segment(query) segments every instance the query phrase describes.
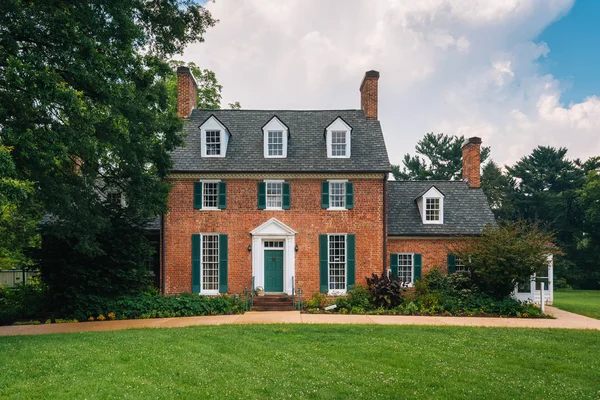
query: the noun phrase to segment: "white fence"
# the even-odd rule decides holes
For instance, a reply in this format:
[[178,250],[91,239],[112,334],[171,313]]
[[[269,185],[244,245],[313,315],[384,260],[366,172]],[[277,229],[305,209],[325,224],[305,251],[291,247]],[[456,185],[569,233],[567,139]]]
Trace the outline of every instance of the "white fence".
[[0,285],[3,286],[14,287],[18,284],[22,283],[23,281],[28,282],[30,281],[32,277],[36,276],[39,272],[35,271],[11,270],[0,270]]

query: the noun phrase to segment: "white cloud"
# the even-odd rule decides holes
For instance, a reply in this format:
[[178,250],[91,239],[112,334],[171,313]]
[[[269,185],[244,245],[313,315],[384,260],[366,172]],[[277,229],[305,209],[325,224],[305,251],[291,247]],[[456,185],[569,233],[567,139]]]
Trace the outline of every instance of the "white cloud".
[[527,154],[537,145],[568,146],[571,157],[585,158],[600,153],[600,97],[590,97],[580,103],[565,105],[560,102],[560,82],[552,76],[541,73],[537,62],[551,51],[545,43],[534,43],[534,39],[543,29],[570,9],[574,0],[422,0],[418,1],[368,0],[255,0],[218,0],[207,5],[220,22],[206,34],[206,43],[190,45],[183,58],[215,71],[224,88],[225,103],[239,99],[244,108],[293,109],[329,108],[342,109],[359,107],[358,88],[364,72],[371,69],[380,70],[380,118],[392,162],[399,163],[404,153],[413,151],[417,140],[428,131],[481,136],[485,144],[492,145],[492,155],[499,163],[510,163]]

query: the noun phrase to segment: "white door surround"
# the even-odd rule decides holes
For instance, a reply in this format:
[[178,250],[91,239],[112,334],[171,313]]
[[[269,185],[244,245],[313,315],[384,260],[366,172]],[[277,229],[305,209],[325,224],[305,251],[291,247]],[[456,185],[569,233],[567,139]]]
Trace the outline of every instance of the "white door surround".
[[264,288],[264,242],[277,240],[284,242],[283,248],[284,256],[283,276],[284,282],[284,292],[290,295],[292,294],[292,279],[295,275],[295,235],[298,233],[285,224],[275,218],[269,220],[250,232],[252,236],[252,274],[255,280],[255,287],[259,286]]

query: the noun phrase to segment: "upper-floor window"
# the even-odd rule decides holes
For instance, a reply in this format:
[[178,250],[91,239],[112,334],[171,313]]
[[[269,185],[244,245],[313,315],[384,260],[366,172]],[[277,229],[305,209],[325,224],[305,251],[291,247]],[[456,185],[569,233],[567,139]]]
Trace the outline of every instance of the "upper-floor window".
[[109,203],[115,206],[122,206],[122,192],[117,192],[111,191],[107,193],[106,198]]
[[206,130],[206,155],[221,155],[221,130]]
[[268,131],[267,136],[268,134],[268,156],[273,157],[279,156],[283,156],[283,131]]
[[230,134],[224,125],[212,114],[200,127],[201,133],[201,157],[225,157],[226,155]]
[[203,182],[202,201],[202,209],[218,209],[218,182],[208,182]]
[[266,181],[266,209],[282,209],[282,190],[283,182],[270,182]]
[[349,158],[351,151],[351,134],[352,128],[340,117],[339,117],[329,125],[325,130],[327,150],[327,154],[328,158]]
[[346,208],[346,182],[329,182],[330,192],[330,208]]
[[332,131],[332,157],[345,157],[347,149],[347,131]]
[[226,209],[227,200],[226,195],[227,187],[226,183],[219,180],[202,180],[194,183],[193,190],[194,190],[193,197],[193,204],[195,209],[208,210],[213,210]]
[[322,182],[322,200],[321,198],[322,208],[333,210],[349,210],[354,208],[354,184],[345,180],[330,180]]
[[264,143],[264,158],[286,158],[287,156],[288,139],[290,134],[289,129],[277,116],[273,116],[262,128],[263,129]]
[[421,215],[423,224],[443,224],[444,216],[443,207],[444,209],[444,195],[434,186],[432,186],[415,199],[417,203],[419,211]]

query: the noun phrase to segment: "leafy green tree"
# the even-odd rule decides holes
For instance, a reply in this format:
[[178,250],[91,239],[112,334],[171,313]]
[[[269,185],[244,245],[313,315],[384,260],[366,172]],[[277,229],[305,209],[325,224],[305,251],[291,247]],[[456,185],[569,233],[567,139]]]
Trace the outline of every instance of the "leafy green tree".
[[[209,12],[192,0],[92,0],[84,2],[6,0],[0,14],[0,143],[13,149],[11,153],[18,180],[31,182],[34,188],[32,195],[52,218],[44,226],[46,238],[65,251],[42,263],[42,273],[51,290],[65,302],[71,296],[86,293],[108,295],[137,288],[144,283],[143,257],[136,257],[146,252],[143,228],[145,221],[165,211],[168,186],[164,179],[171,165],[170,151],[181,144],[182,123],[170,105],[166,81],[173,73],[166,60],[192,42],[202,40],[206,29],[216,24]],[[116,190],[124,194],[127,206],[119,207],[105,199],[106,190]],[[73,283],[68,287],[64,285],[65,280]]]
[[485,194],[497,220],[513,220],[516,212],[513,203],[515,181],[505,174],[495,162],[491,160],[482,168],[481,187]]
[[507,222],[494,227],[486,227],[480,237],[470,239],[457,249],[453,249],[454,253],[458,255],[471,272],[471,277],[473,281],[481,291],[497,299],[502,299],[510,295],[518,283],[529,282],[531,277],[534,273],[546,270],[548,266],[548,255],[553,255],[557,253],[557,249],[553,244],[553,236],[537,226],[523,221]]
[[584,221],[583,225],[584,235],[579,247],[581,255],[579,267],[581,277],[580,278],[579,286],[583,288],[594,289],[600,288],[600,261],[597,256],[600,252],[600,169],[590,171],[587,177],[586,183],[580,192],[580,199],[582,207],[584,210]]
[[[447,135],[442,133],[438,134],[428,133],[417,143],[416,150],[417,155],[413,156],[409,154],[405,154],[403,161],[402,171],[399,165],[393,165],[392,170],[395,180],[458,180],[462,179],[462,145],[465,139],[464,136]],[[481,150],[481,163],[483,164],[488,159],[490,152],[490,148],[484,146]]]

